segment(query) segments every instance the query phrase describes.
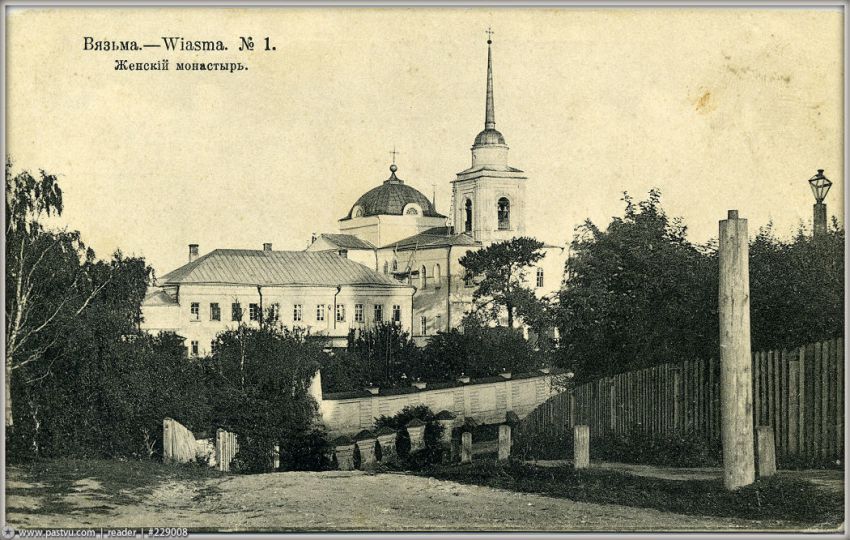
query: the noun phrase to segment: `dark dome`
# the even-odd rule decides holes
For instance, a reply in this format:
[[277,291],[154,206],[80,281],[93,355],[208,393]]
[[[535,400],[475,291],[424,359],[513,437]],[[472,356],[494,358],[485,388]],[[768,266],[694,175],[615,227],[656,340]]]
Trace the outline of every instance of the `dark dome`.
[[476,136],[474,144],[475,146],[488,145],[506,145],[505,140],[502,134],[495,129],[485,129]]
[[[412,187],[405,185],[403,181],[395,176],[395,169],[393,165],[391,176],[381,185],[370,190],[360,197],[352,207],[345,219],[379,215],[402,215],[404,207],[410,203],[415,203],[421,208],[423,217],[445,217],[435,211],[432,204],[424,194]],[[357,216],[352,215],[357,207],[363,210],[361,215]]]

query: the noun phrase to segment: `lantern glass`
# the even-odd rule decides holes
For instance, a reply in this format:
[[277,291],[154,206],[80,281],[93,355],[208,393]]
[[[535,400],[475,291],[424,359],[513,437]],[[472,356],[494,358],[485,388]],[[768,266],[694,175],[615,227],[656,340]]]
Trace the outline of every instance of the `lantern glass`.
[[809,179],[810,186],[817,203],[821,203],[825,198],[832,184],[832,182],[823,175],[823,170],[819,170],[816,175]]

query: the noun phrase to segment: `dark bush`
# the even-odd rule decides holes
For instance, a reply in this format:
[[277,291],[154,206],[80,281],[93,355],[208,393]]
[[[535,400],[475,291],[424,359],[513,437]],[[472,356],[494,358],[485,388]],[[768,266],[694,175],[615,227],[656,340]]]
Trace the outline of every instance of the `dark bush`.
[[295,434],[283,440],[280,444],[280,462],[279,471],[316,471],[327,470],[331,468],[331,456],[333,450],[327,439],[327,434],[322,427],[315,427],[305,433]]
[[250,474],[265,473],[273,470],[274,454],[274,439],[270,437],[251,437],[242,435],[239,439],[239,448],[231,463],[230,467],[232,472],[244,474]]
[[[375,432],[386,426],[397,431],[396,450],[400,461],[399,465],[404,468],[418,470],[429,464],[439,463],[442,458],[442,446],[440,440],[444,429],[431,409],[425,405],[407,406],[391,417],[383,415],[375,420]],[[410,454],[411,443],[406,428],[408,423],[414,419],[418,419],[425,423],[424,438],[425,448]]]

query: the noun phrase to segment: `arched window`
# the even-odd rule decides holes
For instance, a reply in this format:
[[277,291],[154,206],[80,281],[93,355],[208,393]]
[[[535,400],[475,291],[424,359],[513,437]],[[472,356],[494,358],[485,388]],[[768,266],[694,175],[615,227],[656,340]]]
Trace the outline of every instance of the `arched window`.
[[439,264],[435,264],[433,272],[434,287],[436,288],[440,288],[441,286],[441,275],[440,266]]
[[541,268],[537,268],[536,273],[536,287],[541,288],[544,286],[544,270]]
[[510,203],[508,199],[503,197],[498,200],[498,230],[506,230],[510,229]]
[[398,263],[396,259],[393,259],[392,264],[392,271],[393,273],[397,272],[398,268]]
[[388,274],[389,272],[389,264],[386,260],[383,266],[383,272],[384,274]]
[[472,232],[472,207],[473,207],[471,199],[467,199],[465,203],[465,213],[464,228],[464,232]]
[[427,286],[427,281],[426,268],[423,264],[420,269],[420,288],[424,290]]

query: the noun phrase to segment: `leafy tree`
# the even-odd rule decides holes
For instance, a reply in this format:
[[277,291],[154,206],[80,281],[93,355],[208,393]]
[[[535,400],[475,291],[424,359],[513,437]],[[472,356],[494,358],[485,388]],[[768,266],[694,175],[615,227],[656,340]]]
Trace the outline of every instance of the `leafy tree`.
[[322,362],[323,389],[330,392],[356,390],[372,385],[382,387],[394,387],[408,383],[409,368],[418,362],[419,350],[410,338],[410,334],[395,323],[379,323],[369,330],[360,332],[352,329],[349,333],[347,346],[345,350],[326,357]]
[[686,228],[679,219],[670,220],[661,207],[659,190],[651,190],[648,199],[637,203],[624,193],[625,217],[615,217],[604,231],[589,221],[579,227],[571,248],[572,255],[566,264],[567,280],[559,295],[558,324],[561,334],[559,363],[584,378],[610,374],[667,362],[715,355],[717,343],[717,266],[715,253],[710,249],[691,244],[686,237]]
[[[5,419],[7,429],[14,426],[13,394],[13,379],[19,379],[23,385],[29,384],[48,373],[49,363],[44,360],[71,333],[76,319],[87,309],[109,281],[109,277],[94,277],[88,272],[93,269],[94,253],[83,244],[78,232],[46,229],[43,222],[47,217],[61,215],[63,208],[62,193],[55,176],[42,171],[35,177],[26,171],[13,176],[11,160],[6,160],[6,204],[5,208],[6,256],[6,326],[5,345],[6,388]],[[26,366],[29,376],[21,377],[18,371]]]
[[528,237],[520,237],[492,244],[484,249],[468,253],[459,260],[460,264],[477,279],[478,285],[473,295],[473,299],[477,304],[476,309],[487,314],[489,318],[497,323],[503,310],[507,313],[507,326],[512,329],[518,308],[525,308],[531,313],[530,302],[534,297],[533,293],[525,284],[528,268],[544,257],[542,242]]
[[243,472],[263,472],[271,469],[274,444],[287,440],[308,438],[317,416],[316,402],[308,395],[310,384],[324,354],[320,342],[308,338],[303,332],[280,327],[266,326],[257,329],[243,325],[239,328],[220,333],[213,344],[211,357],[205,360],[211,408],[211,424],[236,433],[240,442],[239,458]]
[[[557,315],[561,335],[558,363],[574,370],[583,379],[667,362],[718,356],[718,323],[717,312],[718,272],[716,239],[702,246],[688,242],[685,227],[680,220],[670,220],[661,208],[659,191],[651,190],[647,200],[637,203],[626,194],[623,199],[626,205],[624,217],[615,217],[604,231],[589,222],[580,227],[572,244],[573,255],[566,264],[567,280],[560,293]],[[844,231],[834,219],[827,233],[814,238],[801,228],[790,242],[777,239],[770,224],[760,229],[750,246],[751,335],[754,350],[791,347],[841,335],[843,330],[844,262]]]
[[752,338],[754,351],[775,348],[787,348],[842,335],[844,316],[844,253],[845,237],[844,230],[834,221],[825,234],[814,237],[801,228],[790,242],[777,239],[771,223],[761,228],[750,246],[750,285]]
[[448,332],[440,332],[431,338],[422,351],[419,361],[411,367],[411,374],[422,379],[436,381],[452,380],[463,374],[472,377],[485,377],[497,375],[504,370],[520,373],[531,371],[539,367],[545,362],[545,358],[520,334],[505,327],[489,327],[473,319],[466,320],[462,330],[453,329]]

